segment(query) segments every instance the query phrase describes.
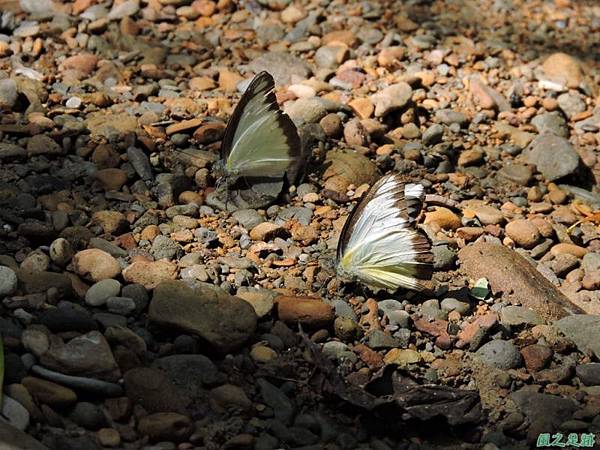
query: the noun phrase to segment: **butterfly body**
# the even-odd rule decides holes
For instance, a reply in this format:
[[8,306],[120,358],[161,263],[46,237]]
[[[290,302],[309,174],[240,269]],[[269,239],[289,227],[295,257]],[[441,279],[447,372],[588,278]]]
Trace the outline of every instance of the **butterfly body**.
[[433,258],[429,241],[426,236],[416,228],[416,218],[421,209],[424,192],[423,186],[416,184],[405,184],[395,174],[383,177],[373,185],[350,215],[343,228],[337,250],[337,274],[343,278],[356,279],[373,288],[396,290],[401,287],[416,290],[427,290],[425,280],[431,279]]

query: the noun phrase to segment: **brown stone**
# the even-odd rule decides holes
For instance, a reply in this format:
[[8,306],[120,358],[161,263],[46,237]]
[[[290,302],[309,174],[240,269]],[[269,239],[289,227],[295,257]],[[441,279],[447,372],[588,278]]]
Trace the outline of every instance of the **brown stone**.
[[531,372],[536,372],[546,367],[552,358],[553,352],[551,348],[545,345],[538,344],[534,344],[522,348],[521,351],[527,369]]
[[332,307],[321,300],[317,298],[310,297],[278,296],[275,300],[279,317],[282,321],[293,324],[301,323],[300,324],[312,327],[319,327],[329,325],[334,319],[334,311]]
[[458,252],[462,270],[472,279],[487,278],[494,293],[502,293],[502,297],[511,303],[520,305],[534,310],[546,320],[553,320],[561,318],[571,313],[578,314],[584,313],[581,309],[570,302],[554,285],[538,272],[536,268],[517,253],[503,246],[484,242],[479,243],[465,247]]
[[459,217],[453,212],[449,208],[437,207],[435,211],[429,212],[426,213],[424,223],[427,224],[434,223],[440,226],[440,228],[448,230],[455,230],[462,226],[461,221]]
[[97,171],[94,175],[97,180],[101,183],[106,190],[120,190],[127,181],[127,174],[123,170],[116,168],[108,168]]
[[177,267],[175,263],[165,260],[152,261],[138,260],[124,269],[122,275],[126,282],[143,284],[146,289],[153,289],[164,281],[174,280],[177,276]]
[[117,260],[109,254],[99,249],[87,249],[76,253],[73,258],[73,264],[75,272],[82,277],[88,277],[95,282],[105,279],[109,279],[117,277],[121,272],[121,268]]
[[138,432],[143,435],[148,436],[153,441],[161,441],[180,442],[186,440],[191,434],[193,430],[192,424],[189,418],[181,414],[170,412],[164,412],[147,415],[141,418],[138,424]]

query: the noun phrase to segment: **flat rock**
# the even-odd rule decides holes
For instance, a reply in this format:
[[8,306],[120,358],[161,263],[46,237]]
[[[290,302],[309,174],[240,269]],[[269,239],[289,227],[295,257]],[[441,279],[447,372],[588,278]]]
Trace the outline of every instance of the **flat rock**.
[[81,375],[93,377],[109,381],[116,381],[121,376],[120,371],[113,356],[110,346],[102,334],[97,331],[92,331],[81,336],[72,339],[66,343],[61,340],[53,340],[49,350],[41,356],[40,360],[42,365],[52,370],[69,375]]
[[463,271],[472,279],[487,278],[494,293],[502,293],[503,297],[511,303],[518,304],[533,310],[546,320],[560,319],[570,313],[582,313],[580,309],[574,305],[530,263],[517,253],[501,245],[483,242],[465,247],[459,251],[459,257]]
[[580,161],[579,155],[568,140],[550,133],[544,133],[534,139],[531,143],[525,150],[523,154],[528,162],[536,166],[539,172],[541,172],[548,181],[552,181],[573,174],[578,168]]
[[165,260],[151,261],[141,260],[135,262],[123,270],[123,278],[130,283],[138,283],[142,285],[147,289],[153,289],[162,282],[175,279],[177,275],[177,267],[175,263]]
[[565,317],[554,323],[554,327],[563,333],[567,337],[572,340],[580,351],[584,353],[590,353],[594,354],[596,358],[600,358],[600,341],[598,338],[598,330],[600,330],[600,315],[591,315],[577,314],[571,316]]
[[252,306],[245,301],[230,295],[224,291],[210,284],[198,282],[191,286],[182,281],[169,281],[159,284],[155,290],[149,309],[149,320],[158,324],[171,327],[195,334],[202,338],[218,351],[226,353],[240,347],[253,334],[256,327],[257,317]]
[[530,325],[536,325],[543,324],[544,322],[537,312],[530,309],[519,306],[510,305],[505,307],[500,310],[500,320],[502,324],[511,326]]

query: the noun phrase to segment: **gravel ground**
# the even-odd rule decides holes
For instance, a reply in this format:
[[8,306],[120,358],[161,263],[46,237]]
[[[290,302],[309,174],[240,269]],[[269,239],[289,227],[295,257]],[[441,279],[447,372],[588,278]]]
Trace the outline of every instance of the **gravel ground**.
[[[559,432],[584,444],[600,438],[600,163],[600,6],[593,0],[409,0],[405,1],[175,0],[0,0],[0,328],[6,352],[0,439],[9,450],[368,449],[531,449],[541,434]],[[379,292],[335,278],[336,241],[349,212],[369,186],[388,172],[425,185],[429,199],[419,225],[433,243],[435,270],[430,293]],[[252,76],[265,69],[275,77],[277,100],[295,123],[310,156],[301,185],[262,187],[278,198],[253,197],[251,185],[238,187],[231,202],[222,202],[214,172],[226,122]]]

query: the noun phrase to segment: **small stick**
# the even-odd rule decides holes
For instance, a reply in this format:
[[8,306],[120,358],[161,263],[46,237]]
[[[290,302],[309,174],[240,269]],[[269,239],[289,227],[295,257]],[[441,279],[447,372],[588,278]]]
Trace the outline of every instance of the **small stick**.
[[435,194],[427,194],[425,198],[425,203],[439,206],[443,206],[447,207],[451,209],[460,210],[459,203],[451,199]]

